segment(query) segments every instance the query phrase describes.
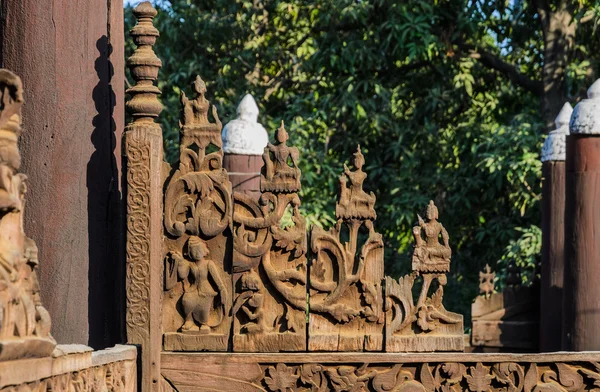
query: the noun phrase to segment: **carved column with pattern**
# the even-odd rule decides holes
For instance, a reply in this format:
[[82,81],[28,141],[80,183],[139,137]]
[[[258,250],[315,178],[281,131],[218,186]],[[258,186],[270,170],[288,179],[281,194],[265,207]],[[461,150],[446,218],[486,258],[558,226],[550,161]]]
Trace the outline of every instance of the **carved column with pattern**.
[[136,85],[126,91],[132,97],[126,104],[133,117],[133,121],[127,126],[124,138],[124,154],[126,159],[127,203],[126,275],[127,305],[126,321],[128,343],[141,346],[141,391],[158,391],[160,370],[161,331],[160,318],[162,295],[162,226],[162,185],[163,144],[161,126],[154,121],[163,108],[157,97],[160,91],[153,83],[157,78],[161,62],[152,49],[159,34],[152,21],[158,12],[148,2],[143,2],[133,10],[138,22],[130,33],[138,47],[127,61]]

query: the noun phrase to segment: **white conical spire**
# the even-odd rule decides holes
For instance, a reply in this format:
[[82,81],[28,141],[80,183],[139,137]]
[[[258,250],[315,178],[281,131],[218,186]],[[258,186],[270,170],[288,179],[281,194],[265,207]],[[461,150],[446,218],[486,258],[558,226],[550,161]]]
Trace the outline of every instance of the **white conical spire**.
[[579,103],[577,104],[571,117],[570,126],[570,130],[571,134],[593,134],[600,135],[600,78],[592,84],[588,90],[588,99],[584,99]]
[[570,103],[566,102],[557,116],[555,122],[556,129],[549,133],[548,137],[546,139],[542,148],[541,160],[542,162],[551,161],[565,161],[566,155],[566,135],[569,134],[569,123],[573,109]]
[[258,121],[259,109],[252,95],[246,94],[241,101],[236,110],[238,117],[225,125],[222,132],[223,151],[228,154],[251,155],[262,155],[268,142],[268,135],[264,127]]

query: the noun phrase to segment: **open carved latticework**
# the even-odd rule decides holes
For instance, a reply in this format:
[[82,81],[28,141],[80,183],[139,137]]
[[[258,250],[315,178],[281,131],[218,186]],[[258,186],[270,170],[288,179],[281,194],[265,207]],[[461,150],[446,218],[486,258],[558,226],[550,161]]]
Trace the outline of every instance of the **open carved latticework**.
[[23,103],[23,93],[21,79],[8,70],[0,69],[0,361],[28,357],[42,357],[51,355],[56,343],[50,334],[51,319],[41,302],[39,285],[36,271],[39,263],[37,246],[34,241],[25,234],[23,224],[27,175],[18,172],[21,160],[18,144],[21,128],[21,107]]
[[263,155],[264,165],[261,177],[261,198],[257,201],[242,193],[235,193],[234,222],[234,247],[233,260],[235,301],[233,306],[234,324],[233,350],[256,352],[301,351],[306,349],[306,291],[307,269],[306,223],[299,210],[300,172],[298,167],[299,149],[287,145],[288,134],[282,123],[276,134],[277,143],[268,145]]
[[[384,323],[382,282],[384,275],[382,236],[375,232],[374,225],[376,214],[374,209],[375,197],[373,193],[368,194],[362,189],[367,174],[362,170],[364,159],[359,146],[354,156],[354,171],[344,166],[344,173],[339,177],[340,193],[336,209],[337,223],[328,232],[315,225],[311,232],[311,247],[314,254],[310,269],[310,298],[309,351],[379,351],[383,349],[383,331]],[[360,230],[365,230],[363,244],[359,248]],[[345,242],[341,237],[343,230],[347,230],[347,238]]]
[[164,217],[166,255],[165,260],[165,292],[163,310],[164,347],[168,350],[201,350],[224,351],[228,348],[231,324],[231,257],[228,253],[231,238],[230,229],[232,214],[231,186],[226,172],[222,167],[221,132],[222,126],[217,114],[216,107],[212,105],[212,115],[215,122],[210,122],[208,115],[210,104],[204,95],[207,91],[205,82],[198,76],[193,84],[195,98],[189,99],[182,90],[181,96],[182,114],[180,123],[181,131],[179,163],[165,184]]

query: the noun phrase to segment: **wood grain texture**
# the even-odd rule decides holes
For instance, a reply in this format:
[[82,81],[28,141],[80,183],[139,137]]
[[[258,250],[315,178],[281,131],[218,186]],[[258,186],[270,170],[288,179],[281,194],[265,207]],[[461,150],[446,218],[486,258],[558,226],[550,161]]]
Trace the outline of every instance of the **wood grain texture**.
[[591,350],[600,349],[600,335],[597,330],[600,323],[600,286],[597,282],[597,278],[600,274],[600,209],[597,204],[600,193],[600,136],[569,135],[567,139],[565,229],[565,253],[563,327],[563,349],[576,350]]
[[121,289],[123,280],[115,278],[115,272],[123,266],[118,264],[119,254],[112,252],[122,248],[120,185],[118,168],[120,139],[124,121],[124,88],[123,53],[122,0],[92,0],[81,2],[62,0],[13,0],[0,2],[3,19],[0,39],[1,65],[21,75],[27,88],[28,105],[23,112],[26,125],[23,140],[24,171],[28,173],[30,190],[25,228],[40,246],[40,259],[44,259],[40,272],[40,283],[48,309],[54,320],[52,332],[59,342],[91,343],[96,347],[106,347],[120,340],[121,312],[114,312],[120,302],[112,295]]
[[228,180],[227,173],[222,167],[223,157],[221,135],[222,126],[216,111],[216,106],[212,106],[213,122],[209,121],[208,116],[211,106],[205,97],[206,85],[198,75],[193,85],[195,97],[188,99],[185,93],[181,94],[182,113],[179,163],[175,166],[165,185],[164,246],[166,254],[164,258],[164,287],[165,293],[163,305],[162,328],[164,332],[164,349],[180,351],[226,351],[230,345],[232,293],[231,262],[231,242],[232,198],[231,184]]
[[344,173],[339,177],[340,189],[336,210],[337,224],[328,231],[313,225],[311,232],[311,247],[313,255],[310,267],[309,294],[310,306],[308,351],[379,351],[383,349],[383,329],[385,320],[383,308],[383,242],[381,234],[376,233],[373,222],[376,217],[374,208],[375,196],[372,192],[368,194],[362,188],[367,175],[362,169],[365,162],[359,146],[354,156],[352,171],[344,164]]
[[540,308],[540,350],[546,352],[557,351],[561,348],[562,324],[562,306],[557,308],[556,304],[562,304],[563,298],[564,250],[565,228],[564,224],[565,214],[565,161],[548,161],[543,163],[542,168],[542,254],[541,277]]
[[539,355],[499,354],[396,354],[354,353],[216,354],[184,354],[166,353],[162,356],[164,384],[168,386],[167,391],[285,391],[411,391],[454,390],[478,392],[483,391],[580,390],[590,390],[600,375],[597,363],[600,353],[566,353]]
[[307,254],[306,222],[299,209],[300,173],[298,166],[299,149],[287,145],[288,134],[282,123],[276,134],[277,144],[268,144],[263,155],[264,164],[261,176],[261,195],[259,201],[246,193],[236,192],[234,196],[234,248],[233,259],[235,300],[233,308],[234,320],[233,350],[239,352],[306,351],[307,265]]
[[231,182],[233,192],[241,192],[247,194],[257,201],[260,196],[260,174],[263,163],[262,155],[252,155],[230,154],[225,153],[223,160],[223,167],[227,170],[230,182]]

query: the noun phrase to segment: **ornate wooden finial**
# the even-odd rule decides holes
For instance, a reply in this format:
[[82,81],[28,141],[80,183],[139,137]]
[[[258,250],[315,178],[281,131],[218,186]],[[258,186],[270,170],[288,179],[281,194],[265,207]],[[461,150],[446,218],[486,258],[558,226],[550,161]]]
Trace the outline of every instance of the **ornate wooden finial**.
[[493,272],[487,263],[484,270],[479,273],[479,290],[480,294],[485,296],[487,298],[493,293],[494,289],[494,282],[496,274]]
[[132,99],[127,102],[127,106],[134,118],[134,123],[141,122],[152,122],[160,113],[163,107],[157,97],[161,92],[153,83],[157,80],[158,72],[162,65],[161,61],[153,51],[153,47],[159,34],[158,30],[153,26],[153,19],[157,14],[156,8],[152,7],[151,3],[146,1],[139,4],[133,11],[138,21],[137,25],[129,32],[137,47],[132,56],[128,60],[128,65],[135,81],[136,85],[128,89],[127,93],[132,95]]

